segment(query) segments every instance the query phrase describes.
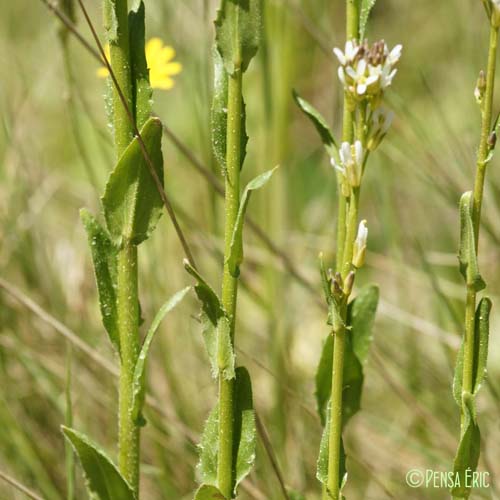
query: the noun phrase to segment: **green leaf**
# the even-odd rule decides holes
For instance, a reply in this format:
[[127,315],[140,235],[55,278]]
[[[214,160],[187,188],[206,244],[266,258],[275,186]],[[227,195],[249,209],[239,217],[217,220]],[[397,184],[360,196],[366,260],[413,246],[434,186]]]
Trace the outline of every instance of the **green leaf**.
[[120,347],[117,317],[117,299],[116,295],[117,277],[117,255],[118,249],[111,240],[107,232],[86,209],[81,209],[80,216],[88,237],[93,263],[99,298],[100,308],[103,324],[113,345],[119,354]]
[[489,335],[489,318],[492,306],[491,300],[487,297],[483,297],[478,305],[475,316],[475,343],[474,350],[475,354],[474,361],[473,378],[474,382],[473,389],[473,394],[477,394],[487,374],[487,366]]
[[231,338],[230,325],[230,321],[222,306],[218,296],[199,273],[190,265],[188,261],[184,261],[185,269],[198,281],[194,288],[202,307],[201,315],[202,333],[212,369],[212,374],[215,379],[220,373],[227,380],[231,379],[235,377],[235,357]]
[[[464,398],[462,411],[464,415],[463,432],[455,458],[454,463],[454,477],[459,477],[460,481],[451,491],[454,498],[461,498],[465,499],[469,498],[470,493],[471,475],[476,469],[478,464],[480,452],[480,431],[476,421],[474,409],[473,397],[468,393]],[[466,479],[468,473],[469,480]]]
[[365,33],[369,15],[377,0],[360,0],[361,4],[360,5],[361,9],[360,10],[359,34],[359,40],[363,40],[365,36]]
[[329,334],[324,343],[323,346],[320,359],[316,373],[315,380],[316,388],[315,393],[317,405],[317,409],[322,425],[325,426],[327,417],[327,407],[329,403],[331,395],[332,372],[333,356],[333,334]]
[[476,292],[484,289],[486,285],[479,272],[477,257],[475,246],[475,239],[473,221],[473,203],[472,192],[470,191],[463,194],[460,201],[460,216],[461,222],[460,231],[459,262],[460,270],[466,282],[467,286],[473,287]]
[[233,231],[230,248],[230,252],[227,260],[229,271],[233,277],[237,278],[240,272],[239,268],[243,260],[243,227],[246,211],[250,197],[252,191],[263,187],[270,179],[278,167],[272,169],[261,174],[248,183],[244,191],[241,199],[236,221]]
[[143,1],[137,1],[131,7],[129,14],[129,38],[132,88],[134,117],[138,128],[142,128],[150,116],[152,109],[152,91],[149,80],[149,72],[146,59],[145,48],[145,9]]
[[234,418],[235,424],[233,435],[234,443],[236,447],[235,482],[234,491],[235,495],[238,486],[249,473],[251,470],[255,461],[256,447],[256,428],[251,381],[248,371],[243,367],[236,368],[236,378],[234,386],[235,402],[235,414]]
[[[243,479],[248,475],[254,463],[256,450],[256,430],[251,383],[247,370],[243,367],[237,367],[236,372],[236,379],[234,383],[234,408],[233,453],[235,477],[234,493]],[[218,404],[211,412],[206,422],[199,447],[200,453],[200,459],[198,465],[199,474],[204,484],[216,486],[217,482],[217,465],[219,445],[218,437],[219,421],[219,409]]]
[[221,6],[217,13],[217,17],[215,21],[216,31],[216,42],[217,48],[222,57],[227,72],[232,75],[241,67],[241,71],[245,72],[251,60],[257,52],[260,40],[261,26],[261,21],[260,0],[221,0]]
[[[327,485],[328,481],[329,446],[330,428],[331,406],[329,402],[326,414],[326,423],[323,431],[317,463],[317,473],[316,475],[318,480],[325,485]],[[339,488],[341,491],[345,484],[347,479],[347,473],[345,464],[346,460],[345,451],[342,438],[340,439],[340,459]]]
[[[363,367],[373,338],[372,331],[379,295],[378,287],[374,285],[368,285],[362,289],[354,300],[348,305],[347,316],[347,322],[349,329],[346,335],[346,342],[344,358],[343,387],[343,426],[359,410],[363,383]],[[316,375],[316,398],[318,411],[322,424],[325,425],[326,417],[326,408],[331,396],[331,386],[333,351],[334,340],[333,335],[329,335],[324,343]]]
[[[159,193],[143,154],[137,138],[134,138],[122,155],[108,180],[102,200],[107,227],[112,237],[118,241],[125,240],[137,244],[147,239],[155,227],[162,212],[162,201]],[[161,121],[155,117],[149,119],[141,129],[141,135],[150,158],[154,166],[161,183],[163,184],[163,159],[161,149],[162,127]]]
[[320,136],[323,144],[330,158],[338,159],[338,147],[336,143],[331,130],[326,121],[319,111],[308,102],[298,95],[298,94],[294,89],[293,96],[298,106],[306,115],[310,119]]
[[[491,300],[487,297],[483,297],[479,303],[475,312],[474,333],[474,350],[472,374],[473,394],[477,394],[486,376],[487,368],[488,345],[489,339],[489,317],[492,305]],[[464,363],[464,340],[462,343],[457,358],[454,375],[453,388],[453,392],[454,398],[458,406],[462,406],[463,365]]]
[[195,492],[194,500],[227,500],[225,496],[214,486],[204,484]]
[[366,361],[373,338],[373,326],[379,299],[379,290],[377,285],[367,285],[361,289],[354,300],[348,305],[348,324],[351,328],[352,343],[354,352],[360,363],[364,365]]
[[217,469],[219,440],[219,408],[217,404],[211,411],[205,423],[200,442],[198,446],[199,452],[199,461],[197,465],[197,469],[202,483],[213,486],[217,486]]
[[191,288],[187,287],[172,296],[171,298],[164,303],[154,318],[150,327],[147,333],[135,366],[133,381],[133,393],[132,416],[135,421],[141,424],[145,424],[145,420],[142,416],[141,411],[144,403],[146,388],[146,361],[153,338],[161,322],[165,316],[181,302]]
[[62,426],[62,430],[66,438],[71,444],[79,458],[83,469],[86,482],[86,486],[90,497],[95,500],[135,500],[136,496],[130,486],[120,473],[117,468],[108,456],[95,444],[89,440],[87,436],[72,429]]
[[[228,87],[228,77],[221,56],[214,45],[213,51],[214,67],[214,87],[211,113],[212,129],[212,144],[215,157],[224,174],[226,170],[226,152],[227,130]],[[246,119],[245,104],[242,96],[241,131],[241,142],[240,149],[241,153],[240,162],[241,160],[240,168],[242,167],[246,154],[246,149],[248,138],[246,131]]]

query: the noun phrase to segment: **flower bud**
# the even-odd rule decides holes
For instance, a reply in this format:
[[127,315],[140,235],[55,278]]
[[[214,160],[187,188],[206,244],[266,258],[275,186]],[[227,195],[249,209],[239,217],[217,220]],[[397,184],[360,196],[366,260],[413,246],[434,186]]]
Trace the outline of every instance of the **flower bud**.
[[497,135],[496,131],[492,131],[488,138],[487,144],[489,149],[492,150],[495,148],[497,140]]
[[500,26],[500,0],[490,0],[491,10],[491,23],[494,28],[499,28]]
[[485,74],[483,70],[481,70],[479,74],[479,75],[474,93],[474,95],[478,104],[481,105],[483,101],[486,89],[486,81]]
[[345,280],[344,290],[344,294],[348,297],[351,293],[353,288],[355,276],[355,272],[351,271],[350,271]]
[[367,222],[366,220],[362,220],[359,225],[356,239],[354,243],[352,263],[354,267],[359,269],[363,266],[365,259],[367,241],[368,233]]

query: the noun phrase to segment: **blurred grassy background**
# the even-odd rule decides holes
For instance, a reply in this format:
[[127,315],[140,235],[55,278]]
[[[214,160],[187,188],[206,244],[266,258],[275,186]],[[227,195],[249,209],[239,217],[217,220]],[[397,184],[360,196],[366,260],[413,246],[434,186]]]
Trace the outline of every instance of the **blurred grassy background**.
[[[349,478],[346,494],[349,499],[448,499],[446,490],[410,489],[405,482],[406,471],[413,468],[447,471],[451,468],[459,431],[459,413],[451,394],[452,369],[461,331],[464,288],[457,267],[458,201],[462,192],[471,188],[480,117],[473,96],[475,80],[486,59],[487,25],[480,2],[379,0],[367,35],[404,45],[404,57],[388,101],[398,117],[386,141],[369,164],[360,215],[369,221],[371,250],[358,282],[379,282],[382,296],[366,378],[362,410],[350,423],[346,438]],[[104,83],[95,77],[96,63],[73,38],[69,40],[70,80],[57,35],[59,24],[39,0],[4,2],[0,19],[0,286],[0,469],[51,500],[65,498],[64,442],[58,428],[64,419],[66,329],[47,321],[43,311],[73,331],[91,350],[74,347],[72,394],[76,428],[87,432],[114,456],[116,436],[116,379],[94,359],[99,355],[109,366],[117,365],[99,318],[89,251],[77,210],[84,205],[95,212],[113,157],[103,105]],[[248,230],[237,326],[238,360],[252,372],[256,407],[267,429],[287,485],[311,499],[320,498],[315,466],[321,431],[314,404],[314,375],[323,339],[327,334],[316,261],[320,249],[332,260],[336,198],[334,176],[313,129],[293,105],[292,87],[316,105],[339,131],[341,98],[331,47],[343,44],[343,1],[265,0],[264,42],[244,81],[250,140],[244,180],[279,163],[282,168],[267,188],[253,197],[250,212],[317,292],[311,292]],[[165,321],[155,342],[148,375],[154,408],[147,411],[148,424],[143,433],[142,499],[188,499],[195,486],[196,441],[216,396],[196,317],[195,299],[185,302]],[[214,0],[147,1],[148,37],[158,36],[175,48],[184,69],[172,91],[155,93],[155,110],[164,122],[208,169],[217,170],[211,156],[209,121]],[[170,140],[164,139],[166,186],[203,271],[217,287],[221,266],[222,201]],[[182,267],[182,251],[166,215],[154,235],[141,249],[141,302],[147,325],[166,297],[190,282]],[[500,316],[494,307],[490,335],[489,383],[478,400],[483,443],[480,469],[491,472],[492,487],[475,493],[474,498],[498,498],[500,478],[500,342],[497,334]],[[494,304],[499,304],[500,176],[496,159],[488,172],[480,261]],[[264,448],[259,444],[257,463],[240,498],[281,499],[282,495]],[[24,496],[0,481],[0,498],[16,500]],[[101,15],[99,1],[87,2],[94,22],[100,27]],[[77,470],[77,498],[84,498],[81,475]],[[77,25],[88,40],[92,39],[80,15]],[[42,313],[26,306],[27,297],[40,306]],[[5,291],[10,282],[22,295]]]

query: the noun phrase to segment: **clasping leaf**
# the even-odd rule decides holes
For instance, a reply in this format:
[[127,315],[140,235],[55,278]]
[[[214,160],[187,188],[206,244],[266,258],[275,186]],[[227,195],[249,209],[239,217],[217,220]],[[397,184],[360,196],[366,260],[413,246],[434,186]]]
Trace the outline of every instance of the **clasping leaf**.
[[86,482],[87,489],[91,498],[97,500],[136,500],[136,496],[131,487],[123,477],[110,458],[94,443],[85,435],[62,425],[62,431],[65,437],[71,444],[79,458],[83,469]]
[[258,49],[260,39],[261,25],[261,11],[260,6],[261,0],[222,0],[220,8],[217,13],[217,17],[215,22],[216,30],[216,40],[217,48],[222,57],[227,72],[232,75],[238,70],[245,72],[251,60],[255,55]]
[[360,11],[359,30],[359,40],[362,41],[364,40],[366,28],[368,20],[370,13],[376,2],[376,0],[360,0],[361,7]]
[[138,358],[135,366],[133,382],[133,392],[132,415],[135,421],[145,425],[145,421],[141,415],[141,411],[144,403],[146,387],[146,361],[153,338],[160,324],[164,317],[182,301],[192,287],[187,287],[173,295],[170,299],[165,302],[154,318],[145,338]]
[[[489,317],[492,306],[491,300],[487,297],[483,297],[479,303],[476,310],[474,324],[474,351],[472,373],[472,379],[473,395],[477,394],[486,376],[489,336]],[[457,358],[454,376],[453,388],[454,399],[461,408],[462,404],[463,369],[464,357],[464,344],[462,343]]]
[[[234,443],[233,468],[235,472],[234,495],[236,496],[237,487],[250,471],[255,460],[256,446],[256,427],[251,382],[248,371],[243,367],[238,367],[235,372],[234,393],[235,397],[234,404],[234,420],[233,437]],[[200,455],[198,470],[204,485],[217,486],[217,467],[219,444],[218,438],[219,416],[219,409],[218,404],[211,412],[206,422],[199,447]]]
[[473,220],[473,203],[472,192],[470,191],[463,194],[460,201],[460,214],[461,224],[460,233],[459,260],[460,270],[465,280],[468,287],[473,287],[476,292],[484,289],[486,285],[479,272],[476,250]]
[[326,121],[319,111],[303,98],[299,96],[295,89],[293,92],[293,96],[298,106],[306,115],[310,119],[320,136],[328,155],[332,158],[338,159],[338,147],[336,143],[332,132]]
[[227,500],[225,496],[221,493],[219,489],[211,485],[203,484],[196,492],[193,500]]
[[86,209],[81,209],[80,216],[88,236],[93,263],[99,298],[102,321],[112,343],[118,353],[120,352],[120,346],[117,319],[117,299],[116,295],[117,279],[117,256],[118,248],[115,246],[107,232]]
[[270,179],[278,167],[276,167],[271,170],[265,172],[261,174],[248,183],[244,191],[241,199],[236,221],[233,231],[230,249],[230,253],[227,260],[230,273],[233,277],[237,278],[240,272],[239,268],[243,260],[243,227],[245,215],[251,192],[264,186]]
[[[134,138],[118,161],[108,180],[102,200],[107,227],[114,240],[119,241],[125,240],[137,244],[147,239],[155,227],[162,212],[162,201],[156,185],[144,156],[137,138]],[[163,184],[163,159],[161,150],[162,124],[158,118],[153,117],[147,120],[141,131],[143,141],[161,184]]]
[[186,270],[190,274],[198,281],[194,288],[196,294],[202,305],[201,318],[204,341],[209,358],[214,378],[220,374],[227,380],[234,378],[235,374],[235,357],[230,332],[230,320],[223,308],[220,299],[203,277],[185,260],[184,265]]
[[454,461],[454,476],[459,478],[451,492],[454,498],[461,498],[465,499],[469,498],[472,482],[470,479],[478,464],[480,452],[480,431],[476,421],[473,397],[471,394],[464,394],[462,409],[464,421],[463,422],[462,436],[460,442]]

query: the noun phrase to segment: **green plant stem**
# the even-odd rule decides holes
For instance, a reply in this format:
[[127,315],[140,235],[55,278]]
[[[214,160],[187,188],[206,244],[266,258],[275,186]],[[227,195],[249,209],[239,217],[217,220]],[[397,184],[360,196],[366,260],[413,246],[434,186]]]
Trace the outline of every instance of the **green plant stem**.
[[[328,470],[327,492],[323,487],[323,499],[329,499],[338,500],[340,492],[340,448],[342,433],[342,417],[343,407],[342,403],[345,342],[346,327],[342,327],[337,331],[332,332],[334,339],[332,371],[331,410],[330,416]],[[359,195],[359,187],[355,190],[349,200],[341,194],[341,187],[339,183],[338,190],[337,242],[337,251],[336,270],[346,275],[345,269],[351,265],[353,244],[356,232]],[[346,37],[348,41],[358,38],[359,28],[359,0],[346,0]],[[353,143],[354,135],[354,114],[350,108],[349,98],[345,92],[343,107],[343,123],[342,138],[343,142]],[[342,314],[345,323],[347,311],[346,306]]]
[[347,36],[347,40],[357,39],[359,31],[359,22],[360,10],[359,6],[360,0],[347,0],[346,18],[347,22],[347,28],[346,32]]
[[[116,38],[109,39],[110,55],[110,61],[115,77],[130,110],[132,109],[132,90],[130,60],[129,35],[128,22],[128,4],[127,0],[115,0],[107,4],[105,0],[105,25],[108,29],[116,23]],[[113,85],[113,114],[114,136],[116,156],[120,157],[133,138],[133,128],[126,110],[124,107],[117,89]],[[115,8],[113,14],[107,10]]]
[[[482,112],[482,119],[480,141],[477,158],[476,174],[474,184],[472,213],[476,254],[478,252],[481,212],[488,152],[488,139],[491,131],[492,111],[497,52],[498,38],[498,29],[491,25],[486,83],[486,87]],[[462,391],[472,393],[475,335],[475,318],[476,298],[477,294],[473,287],[467,286],[465,321]],[[461,434],[464,432],[464,416],[462,412]]]
[[118,324],[120,340],[120,355],[121,359],[119,389],[119,469],[122,474],[137,493],[139,485],[139,462],[140,428],[132,418],[133,384],[133,375],[139,351],[139,337],[138,333],[139,315],[137,259],[137,246],[127,242],[119,252],[118,259],[117,291],[118,297]]
[[[66,345],[65,395],[65,425],[70,428],[73,426],[72,398],[71,397],[72,375],[72,344],[68,341]],[[69,444],[66,439],[65,446],[66,484],[67,488],[66,496],[67,500],[74,500],[75,496],[74,486],[75,480],[75,462],[74,453],[70,443]]]
[[486,160],[488,153],[488,139],[491,131],[492,111],[494,89],[496,65],[498,38],[498,28],[490,27],[490,35],[488,65],[486,79],[486,87],[484,101],[484,107],[482,115],[482,121],[480,142],[477,159],[477,165],[473,199],[473,220],[475,236],[476,252],[478,248],[480,220],[484,186],[485,173],[487,164]]
[[[117,294],[118,298],[118,324],[120,343],[119,418],[119,456],[118,463],[120,471],[136,493],[139,489],[139,463],[140,429],[132,417],[133,388],[133,376],[139,350],[139,312],[138,289],[137,247],[125,239],[118,254]],[[110,36],[110,63],[119,86],[128,106],[132,110],[132,95],[128,19],[128,0],[115,0],[105,4],[105,24],[109,32],[113,31],[112,27],[116,27],[116,36]],[[117,89],[113,86],[113,120],[116,157],[119,158],[133,139],[133,126],[130,121]]]
[[[228,76],[227,153],[226,161],[227,169],[225,179],[225,257],[222,287],[222,303],[226,313],[230,316],[231,338],[234,344],[234,338],[238,280],[231,275],[227,261],[230,252],[232,236],[239,208],[240,196],[241,137],[242,89],[242,70],[238,68],[233,75]],[[217,480],[220,491],[226,498],[231,498],[233,490],[233,443],[234,409],[233,401],[234,395],[234,380],[227,380],[219,375],[219,448],[217,470]]]

